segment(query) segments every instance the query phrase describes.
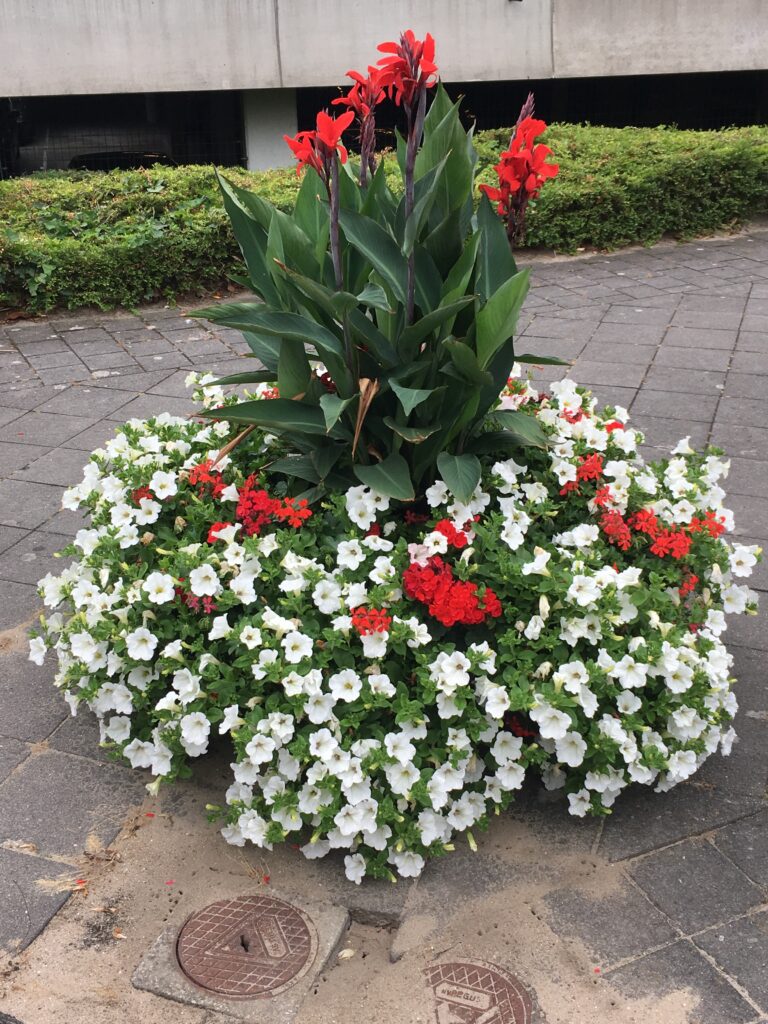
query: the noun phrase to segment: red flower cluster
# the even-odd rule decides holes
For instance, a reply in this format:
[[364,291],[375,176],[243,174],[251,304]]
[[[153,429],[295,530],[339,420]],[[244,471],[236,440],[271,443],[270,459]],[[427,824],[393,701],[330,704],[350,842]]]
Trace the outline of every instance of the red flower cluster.
[[379,610],[363,606],[352,609],[352,624],[360,636],[370,635],[379,632],[388,632],[392,622],[391,616],[383,609]]
[[[175,591],[176,595],[179,600],[193,611],[205,614],[211,614],[218,609],[213,597],[205,595],[201,598],[184,589],[182,586],[175,586]],[[184,583],[184,578],[180,578],[180,583]]]
[[329,180],[331,164],[337,153],[344,164],[348,158],[347,150],[341,143],[341,136],[354,119],[354,110],[349,111],[335,119],[323,111],[318,112],[315,131],[300,131],[295,137],[283,136],[298,162],[297,174],[306,166],[312,166],[327,184]]
[[239,493],[236,515],[237,520],[243,524],[243,533],[247,536],[258,535],[263,527],[272,522],[287,523],[294,528],[299,528],[312,514],[305,499],[287,498],[283,499],[273,498],[262,488],[253,486],[257,477],[253,476],[248,478]]
[[456,529],[450,520],[444,519],[435,524],[434,531],[438,532],[445,536],[450,546],[458,548],[464,548],[468,543],[468,538],[465,532]]
[[577,468],[577,480],[596,480],[603,476],[603,457],[598,453],[594,453],[589,456],[582,456],[580,465]]
[[552,152],[546,145],[535,143],[535,139],[546,130],[546,122],[527,116],[518,126],[509,148],[501,154],[500,162],[494,167],[499,177],[499,188],[486,185],[479,186],[491,201],[497,203],[497,210],[500,215],[507,217],[515,212],[516,203],[521,199],[536,199],[545,180],[556,177],[560,165],[545,162]]
[[200,495],[208,492],[215,500],[220,497],[226,486],[220,472],[212,468],[212,460],[208,460],[192,468],[188,478],[191,485],[196,486]]
[[342,105],[347,107],[355,113],[362,122],[369,117],[376,106],[384,100],[385,92],[381,82],[381,69],[369,65],[367,77],[357,71],[353,70],[347,71],[347,77],[353,79],[354,84],[346,95],[337,98],[332,101],[332,105]]
[[681,530],[660,530],[655,539],[650,549],[651,553],[661,557],[669,555],[676,559],[684,558],[689,552],[692,541],[691,537]]
[[401,36],[399,42],[384,42],[376,48],[386,55],[377,62],[381,68],[378,82],[379,88],[386,88],[389,92],[390,98],[394,94],[396,104],[410,106],[420,88],[429,88],[435,85],[438,68],[434,61],[435,53],[435,41],[428,32],[422,42],[418,40],[412,30],[406,30]]
[[694,591],[699,581],[699,577],[694,574],[689,574],[684,579],[679,589],[679,593],[681,597],[685,597]]
[[623,551],[627,551],[631,545],[632,539],[632,534],[630,529],[623,517],[618,511],[612,510],[603,513],[600,520],[600,525],[603,531],[606,535],[610,543],[618,547]]
[[709,530],[712,536],[718,536],[717,530],[725,529],[712,512],[707,514],[704,520],[693,519],[689,526],[678,529],[662,529],[653,511],[642,509],[626,518],[616,511],[605,511],[600,520],[600,526],[610,542],[624,551],[628,550],[632,542],[632,530],[648,537],[653,541],[649,549],[651,553],[661,557],[671,556],[676,559],[684,558],[689,553],[692,542],[691,533],[695,533],[704,528]]
[[722,535],[726,528],[723,517],[718,517],[714,511],[706,511],[704,520],[697,517],[693,517],[688,527],[690,533],[696,533],[704,531],[708,532],[711,537],[716,538]]
[[488,616],[497,617],[502,614],[502,606],[496,594],[488,587],[481,595],[475,582],[454,579],[451,567],[438,556],[433,556],[425,567],[414,562],[403,574],[404,591],[408,596],[427,605],[430,614],[446,626],[452,626],[456,624],[475,625],[482,623]]
[[134,490],[131,495],[132,500],[136,507],[140,505],[141,500],[146,499],[153,500],[155,496],[148,486],[144,486]]

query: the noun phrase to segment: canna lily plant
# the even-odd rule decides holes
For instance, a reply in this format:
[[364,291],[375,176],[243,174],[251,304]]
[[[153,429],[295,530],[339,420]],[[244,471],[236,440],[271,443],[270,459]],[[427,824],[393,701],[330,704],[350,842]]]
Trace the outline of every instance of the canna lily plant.
[[[546,446],[545,435],[529,415],[496,407],[514,362],[559,362],[515,351],[514,331],[529,284],[528,271],[517,269],[510,244],[518,237],[513,216],[557,169],[533,141],[544,125],[532,120],[530,101],[500,168],[500,190],[475,202],[473,131],[462,128],[458,108],[439,82],[432,36],[420,41],[410,31],[378,48],[384,56],[367,73],[349,72],[353,88],[333,103],[348,108],[338,118],[320,111],[315,129],[286,139],[304,176],[292,215],[218,176],[224,202],[243,255],[247,274],[238,281],[253,290],[259,301],[218,305],[195,314],[220,325],[241,330],[261,368],[221,379],[218,384],[273,384],[277,398],[242,402],[207,414],[243,425],[240,440],[257,426],[281,437],[285,454],[265,470],[291,494],[310,501],[360,482],[387,497],[404,502],[419,500],[439,476],[461,502],[468,500],[481,478],[481,456],[511,453],[523,446]],[[375,152],[376,107],[389,99],[404,111],[405,135],[397,134],[396,164],[402,184],[394,189],[387,178],[393,162],[384,163]],[[357,118],[361,157],[350,157],[341,138]]]

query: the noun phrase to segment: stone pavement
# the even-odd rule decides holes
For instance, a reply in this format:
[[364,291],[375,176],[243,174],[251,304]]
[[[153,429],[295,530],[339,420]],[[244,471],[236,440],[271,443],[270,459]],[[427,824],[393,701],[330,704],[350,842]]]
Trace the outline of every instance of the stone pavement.
[[[183,414],[191,408],[183,380],[191,368],[223,373],[239,370],[246,345],[239,334],[191,320],[177,309],[151,307],[132,315],[87,313],[0,324],[0,653],[0,949],[16,954],[33,940],[68,898],[51,880],[76,878],[84,849],[108,845],[145,794],[138,775],[99,756],[95,729],[85,718],[72,719],[50,684],[50,664],[44,671],[28,662],[23,633],[38,608],[34,582],[54,566],[54,555],[79,526],[79,515],[60,510],[61,488],[79,479],[86,453],[104,441],[120,421],[164,411]],[[607,979],[627,994],[672,993],[686,986],[701,998],[692,1020],[717,1024],[768,1021],[768,862],[766,634],[762,617],[736,621],[727,635],[736,660],[739,741],[730,759],[712,758],[696,777],[665,795],[631,792],[623,796],[611,818],[588,826],[591,856],[620,864],[620,886],[601,898],[551,885],[542,903],[551,929],[584,945]],[[572,359],[572,369],[546,368],[534,376],[542,381],[566,374],[593,388],[600,400],[628,407],[653,456],[688,433],[695,447],[711,442],[725,447],[733,460],[728,486],[740,536],[748,542],[768,543],[768,233],[757,232],[735,237],[571,260],[535,260],[520,350]],[[414,898],[422,912],[461,869],[477,874],[478,885],[493,888],[494,872],[479,855],[470,866],[463,857],[431,867]],[[561,844],[577,833],[559,805],[532,796],[525,822]],[[750,582],[765,591],[768,567],[764,562]]]

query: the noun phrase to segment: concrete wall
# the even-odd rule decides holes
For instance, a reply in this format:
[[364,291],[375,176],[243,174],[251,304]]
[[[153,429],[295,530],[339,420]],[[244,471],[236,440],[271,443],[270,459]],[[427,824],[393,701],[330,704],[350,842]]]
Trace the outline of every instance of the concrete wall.
[[410,26],[419,34],[429,30],[437,38],[439,63],[445,81],[461,81],[749,69],[768,67],[768,0],[414,0],[189,0],[0,0],[0,96],[272,88],[338,84],[349,67],[363,67],[376,58],[375,44]]
[[282,135],[295,135],[297,130],[296,102],[295,89],[287,89],[248,90],[243,92],[243,113],[246,155],[246,165],[249,170],[261,170],[284,166],[291,162],[291,156]]

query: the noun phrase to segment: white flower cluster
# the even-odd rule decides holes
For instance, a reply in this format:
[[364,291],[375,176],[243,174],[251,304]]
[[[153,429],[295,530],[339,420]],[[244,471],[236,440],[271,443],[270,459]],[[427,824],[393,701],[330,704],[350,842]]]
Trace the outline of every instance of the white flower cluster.
[[390,500],[361,485],[324,501],[301,520],[257,523],[246,516],[248,489],[270,494],[269,478],[251,476],[267,440],[262,433],[215,464],[230,427],[163,416],[127,423],[86,465],[82,482],[64,493],[64,508],[87,508],[92,524],[74,537],[74,564],[39,583],[49,613],[30,648],[37,664],[53,649],[58,662],[56,681],[74,710],[83,702],[99,717],[103,744],[153,775],[152,790],[227,734],[236,751],[223,834],[230,843],[271,845],[302,832],[301,849],[310,858],[342,849],[348,877],[416,875],[461,832],[473,846],[474,835],[534,771],[550,789],[565,788],[571,814],[605,813],[631,782],[666,790],[690,776],[715,750],[730,751],[736,703],[724,641],[725,614],[755,612],[756,596],[743,584],[760,556],[759,548],[725,541],[733,526],[720,483],[728,466],[714,454],[695,455],[684,442],[668,460],[646,466],[635,451],[641,438],[621,408],[598,414],[593,399],[566,380],[542,400],[529,384],[511,381],[500,404],[531,413],[550,435],[551,447],[489,462],[470,502],[458,502],[440,479],[427,490],[422,513],[411,522]]

